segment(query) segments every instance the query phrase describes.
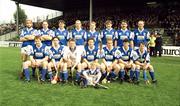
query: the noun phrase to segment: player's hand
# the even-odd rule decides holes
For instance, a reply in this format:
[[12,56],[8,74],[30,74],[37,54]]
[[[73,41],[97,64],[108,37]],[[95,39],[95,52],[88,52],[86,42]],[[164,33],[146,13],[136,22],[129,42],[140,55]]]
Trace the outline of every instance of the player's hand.
[[112,66],[110,64],[108,67],[109,70],[112,70]]
[[32,62],[32,66],[35,66],[36,68],[36,61],[34,60],[32,61],[30,62]]
[[88,63],[88,68],[90,68],[90,63]]
[[36,67],[38,67],[42,64],[41,63],[40,61],[36,61]]

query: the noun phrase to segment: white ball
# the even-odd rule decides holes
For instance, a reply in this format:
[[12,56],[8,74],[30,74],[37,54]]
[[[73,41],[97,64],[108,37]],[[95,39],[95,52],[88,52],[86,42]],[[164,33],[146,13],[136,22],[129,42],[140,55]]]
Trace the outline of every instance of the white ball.
[[106,84],[107,82],[106,78],[105,80],[104,78],[102,81],[103,84]]
[[56,80],[52,80],[51,83],[52,84],[56,84],[58,82]]

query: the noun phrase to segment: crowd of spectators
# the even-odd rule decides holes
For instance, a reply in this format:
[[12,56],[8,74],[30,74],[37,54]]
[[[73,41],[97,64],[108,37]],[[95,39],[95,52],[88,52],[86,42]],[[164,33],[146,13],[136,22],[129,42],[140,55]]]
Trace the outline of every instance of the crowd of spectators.
[[0,35],[3,35],[10,32],[15,31],[16,27],[16,25],[14,24],[1,24],[0,27]]

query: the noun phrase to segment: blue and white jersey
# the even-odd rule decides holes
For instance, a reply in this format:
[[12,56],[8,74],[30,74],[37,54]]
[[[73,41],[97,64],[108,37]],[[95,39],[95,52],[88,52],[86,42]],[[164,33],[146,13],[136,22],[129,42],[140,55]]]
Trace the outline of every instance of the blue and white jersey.
[[116,54],[116,48],[113,47],[110,51],[107,47],[103,47],[103,52],[102,50],[103,54],[102,58],[103,58],[108,62],[112,62],[116,59],[117,59],[115,52]]
[[[47,30],[43,29],[40,29],[39,32],[40,37],[41,36],[45,35],[49,36],[54,37],[54,31],[50,29],[45,29]],[[48,46],[51,46],[52,42],[51,40],[44,40],[46,41],[42,41],[42,43]]]
[[135,51],[135,55],[133,56],[134,60],[135,61],[139,61],[141,63],[145,63],[143,62],[150,63],[150,57],[148,52],[147,51],[147,50],[142,51],[144,52],[140,52],[140,50],[138,49]]
[[133,37],[134,41],[134,45],[135,47],[139,47],[140,42],[144,42],[146,45],[148,43],[150,36],[150,34],[148,30],[144,29],[141,31],[139,29],[135,29],[134,32],[134,39]]
[[57,63],[58,60],[59,62],[60,60],[63,56],[63,49],[64,47],[63,46],[59,46],[58,48],[51,47],[50,50],[50,56],[49,54],[50,59],[54,59]]
[[[30,28],[25,28],[23,29],[22,30],[20,36],[20,38],[23,37],[31,35],[37,36],[38,35],[38,31],[36,29]],[[34,44],[34,40],[28,40],[30,41],[25,41],[22,43],[22,47],[25,47],[29,45],[33,46]]]
[[86,33],[87,39],[92,38],[94,38],[95,43],[95,47],[98,47],[98,43],[100,38],[100,33],[96,31],[92,32],[93,31],[89,31]]
[[106,45],[106,40],[109,38],[113,39],[114,41],[116,37],[115,38],[115,33],[116,31],[112,28],[110,29],[103,29],[101,33],[101,40],[103,45]]
[[98,48],[95,47],[95,45],[93,49],[91,49],[87,46],[85,46],[85,52],[83,56],[83,58],[84,58],[89,62],[96,61],[94,60],[99,59],[98,54]]
[[62,30],[59,28],[55,30],[55,36],[59,38],[59,41],[60,45],[67,46],[67,42],[69,38],[69,32],[65,29]]
[[119,52],[120,50],[120,56],[119,54],[118,58],[126,62],[132,60],[133,60],[133,49],[132,48],[128,48],[126,51],[124,48],[124,47],[118,48]]
[[116,35],[117,45],[118,47],[122,47],[123,45],[123,41],[124,39],[128,39],[129,41],[133,40],[132,36],[133,38],[133,33],[129,30],[128,29],[124,30],[120,29],[116,31]]
[[46,45],[43,44],[39,47],[38,48],[35,44],[33,47],[32,46],[33,50],[30,55],[31,57],[32,55],[34,59],[42,59],[46,57],[47,56],[49,55],[46,53]]
[[71,32],[70,38],[72,38],[76,40],[76,45],[79,46],[81,45],[82,47],[87,39],[86,35],[86,31],[82,29],[78,30],[77,29],[73,29]]

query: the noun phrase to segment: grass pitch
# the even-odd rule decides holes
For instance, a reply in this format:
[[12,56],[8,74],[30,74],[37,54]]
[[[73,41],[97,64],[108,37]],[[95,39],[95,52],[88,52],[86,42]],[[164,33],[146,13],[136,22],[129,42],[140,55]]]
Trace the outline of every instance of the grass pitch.
[[78,86],[66,85],[60,85],[42,84],[38,84],[36,80],[31,81],[31,83],[26,83],[18,79],[18,73],[20,69],[20,48],[0,48],[0,106],[59,106],[116,106],[180,106],[180,57],[162,57],[152,58],[150,62],[154,65],[155,71],[155,76],[158,81],[158,85],[146,85],[141,81],[140,86],[132,85],[128,83],[120,84],[117,82],[106,84],[110,89],[107,90],[90,88],[82,89]]

